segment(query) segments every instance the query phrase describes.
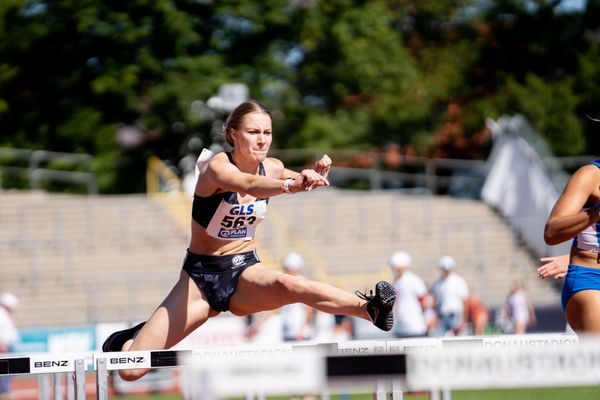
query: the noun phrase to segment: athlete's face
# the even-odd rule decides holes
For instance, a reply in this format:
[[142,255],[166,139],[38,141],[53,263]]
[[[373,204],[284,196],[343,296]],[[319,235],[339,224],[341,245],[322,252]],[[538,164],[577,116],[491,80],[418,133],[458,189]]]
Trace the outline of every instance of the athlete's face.
[[264,161],[272,141],[272,121],[268,114],[254,112],[245,115],[241,120],[239,127],[232,134],[236,151],[253,160],[260,162]]

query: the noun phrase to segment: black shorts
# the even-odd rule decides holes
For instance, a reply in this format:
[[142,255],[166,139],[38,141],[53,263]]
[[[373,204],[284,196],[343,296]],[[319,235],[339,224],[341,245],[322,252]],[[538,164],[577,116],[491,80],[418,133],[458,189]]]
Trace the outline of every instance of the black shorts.
[[205,295],[211,308],[221,312],[229,310],[229,302],[236,289],[239,278],[244,270],[260,261],[255,252],[253,251],[237,254],[221,256],[216,256],[200,255],[192,253],[188,249],[182,268],[191,278]]

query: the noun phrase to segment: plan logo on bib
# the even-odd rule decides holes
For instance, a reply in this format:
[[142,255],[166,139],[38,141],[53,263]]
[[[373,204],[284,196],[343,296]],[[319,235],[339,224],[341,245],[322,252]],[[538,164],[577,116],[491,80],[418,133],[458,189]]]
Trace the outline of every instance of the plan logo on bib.
[[239,228],[235,228],[231,229],[221,228],[219,231],[218,236],[222,238],[229,239],[242,239],[246,238],[247,234],[247,227],[243,227]]

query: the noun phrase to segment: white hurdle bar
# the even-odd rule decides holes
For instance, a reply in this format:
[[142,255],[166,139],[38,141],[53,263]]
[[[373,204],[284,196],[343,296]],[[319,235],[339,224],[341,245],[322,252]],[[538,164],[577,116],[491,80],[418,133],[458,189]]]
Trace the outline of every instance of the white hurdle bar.
[[[393,400],[402,400],[404,388],[412,390],[429,390],[432,399],[442,398],[447,400],[451,398],[450,388],[458,388],[450,382],[446,384],[437,382],[427,389],[410,379],[410,375],[422,371],[414,368],[425,365],[423,359],[413,360],[413,354],[434,354],[439,358],[439,352],[460,351],[475,355],[485,351],[496,352],[507,352],[511,349],[521,350],[529,348],[544,349],[567,346],[579,343],[576,334],[558,334],[543,334],[423,338],[380,340],[362,340],[333,343],[306,343],[288,342],[270,346],[237,345],[233,346],[214,346],[189,350],[149,351],[110,353],[96,353],[94,365],[100,365],[97,369],[98,398],[104,400],[108,396],[99,392],[107,387],[108,371],[124,369],[147,368],[162,368],[190,366],[198,361],[207,367],[200,370],[202,377],[195,379],[197,382],[208,383],[204,374],[217,364],[217,360],[225,360],[232,368],[236,369],[241,359],[255,359],[257,364],[264,363],[265,359],[260,356],[277,355],[289,355],[296,359],[305,350],[319,350],[324,364],[324,377],[327,387],[323,387],[322,397],[326,398],[331,386],[346,388],[356,386],[362,394],[367,386],[376,400],[384,400],[389,394]],[[251,394],[258,398],[264,398],[265,393],[242,393],[248,398]],[[276,371],[263,368],[263,373],[273,373],[273,379],[277,380]],[[205,395],[191,398],[211,399],[216,396]],[[289,365],[281,364],[283,369],[291,369]],[[219,377],[213,376],[209,381]],[[246,371],[252,368],[245,366]]]
[[[50,374],[54,374],[54,399],[62,398],[61,393],[60,376],[67,374],[67,387],[70,387],[69,378],[74,382],[73,388],[73,392],[68,391],[67,396],[76,400],[86,400],[85,378],[86,368],[86,361],[92,358],[91,353],[87,354],[68,354],[60,355],[40,353],[26,356],[12,356],[0,358],[0,375],[38,375],[45,378]],[[49,392],[42,378],[42,383],[38,388],[38,397],[42,400],[49,399]]]
[[[323,379],[321,395],[327,399],[330,388],[341,388],[346,391],[353,387],[362,389],[352,393],[364,393],[367,386],[376,400],[384,400],[389,394],[393,400],[401,400],[405,387],[409,390],[429,390],[431,399],[451,399],[450,389],[477,387],[475,380],[485,381],[485,377],[478,375],[477,366],[483,366],[482,370],[506,373],[504,368],[528,365],[541,358],[548,362],[536,366],[544,368],[591,364],[593,372],[600,376],[600,346],[599,341],[582,349],[593,355],[586,358],[582,353],[561,353],[558,349],[567,347],[581,342],[575,334],[540,334],[373,340],[361,340],[333,343],[286,342],[270,346],[241,345],[204,347],[191,350],[167,350],[105,353],[99,352],[70,355],[40,354],[18,357],[0,357],[0,375],[45,374],[71,373],[75,382],[75,400],[85,399],[85,375],[89,359],[96,374],[97,399],[108,400],[108,373],[122,369],[187,367],[201,365],[204,373],[209,372],[214,360],[220,360],[234,369],[240,365],[238,360],[242,359],[259,361],[271,368],[276,368],[274,363],[270,367],[263,356],[278,355],[289,355],[288,361],[298,364],[298,374],[302,373],[301,364],[310,364],[310,358],[302,359],[301,354],[312,351],[323,365]],[[274,381],[278,372],[290,372],[297,367],[282,360],[280,371],[263,368],[262,375],[271,373]],[[497,363],[491,359],[499,354],[510,355],[513,359]],[[255,390],[244,394],[262,398],[267,394]],[[191,398],[207,399],[216,397],[205,393]],[[586,375],[584,379],[575,380],[577,385],[589,382],[591,378]],[[435,366],[444,365],[456,369],[449,372]],[[558,353],[557,358],[548,361],[547,353]],[[461,381],[454,378],[454,374],[462,371]],[[538,381],[543,386],[552,386],[552,382]],[[514,377],[507,377],[506,383],[515,382]],[[569,354],[573,354],[574,359],[567,362]],[[202,379],[193,379],[197,382],[208,383]],[[248,364],[246,370],[257,368]],[[458,358],[459,362],[452,362],[452,357]],[[493,383],[488,387],[501,387]],[[470,373],[474,378],[469,382]]]

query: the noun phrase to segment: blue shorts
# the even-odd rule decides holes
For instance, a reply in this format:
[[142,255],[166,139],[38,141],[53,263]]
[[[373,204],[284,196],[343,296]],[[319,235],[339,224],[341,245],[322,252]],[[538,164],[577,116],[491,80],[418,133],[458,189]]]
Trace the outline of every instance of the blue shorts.
[[237,254],[221,256],[211,256],[195,254],[188,251],[186,255],[182,269],[187,273],[197,286],[206,296],[210,307],[216,311],[222,312],[229,310],[229,302],[235,291],[239,278],[244,270],[260,261],[254,251]]
[[12,376],[8,375],[3,375],[1,376],[0,377],[0,395],[3,395],[10,394],[11,390],[11,388]]
[[600,269],[573,265],[569,265],[567,274],[563,286],[561,298],[563,311],[566,311],[566,306],[570,298],[576,293],[583,290],[600,290]]

